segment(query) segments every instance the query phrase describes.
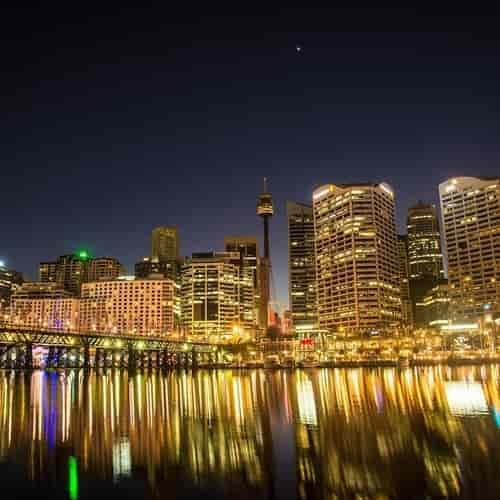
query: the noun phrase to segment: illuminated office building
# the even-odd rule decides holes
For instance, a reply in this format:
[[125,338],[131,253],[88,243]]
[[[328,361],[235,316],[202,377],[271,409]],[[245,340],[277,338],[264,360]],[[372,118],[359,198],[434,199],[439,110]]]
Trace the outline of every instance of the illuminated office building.
[[56,278],[57,262],[41,262],[39,265],[39,278],[40,282],[48,283],[51,282],[56,282]]
[[178,259],[179,255],[179,237],[177,228],[173,227],[158,227],[152,230],[151,249],[151,255],[153,259],[157,259],[160,261],[174,261]]
[[400,274],[401,309],[402,315],[402,325],[409,327],[413,326],[413,309],[410,295],[409,274],[409,263],[407,247],[407,235],[398,235],[399,264]]
[[316,280],[314,254],[314,225],[313,210],[311,206],[293,202],[287,202],[288,236],[288,247],[289,257],[288,261],[289,275],[289,301],[292,317],[292,325],[296,330],[311,329],[317,325],[316,298]]
[[247,295],[240,292],[240,286],[247,286],[253,290],[253,283],[245,276],[241,277],[239,264],[240,254],[232,252],[210,252],[194,254],[187,260],[182,269],[181,288],[181,318],[183,329],[188,334],[208,336],[213,335],[227,335],[246,330],[252,333],[253,324],[247,322],[244,313],[249,307],[240,303],[240,297]]
[[259,314],[260,302],[259,266],[258,249],[258,243],[256,237],[244,236],[236,236],[232,237],[225,237],[224,242],[225,252],[234,253],[238,253],[240,257],[238,264],[240,268],[240,305],[242,309],[243,320],[247,327],[255,329],[257,326]]
[[115,279],[126,273],[122,265],[116,258],[108,257],[100,257],[98,258],[93,258],[88,261],[87,278],[87,282],[95,281]]
[[394,192],[385,182],[380,184],[324,185],[314,191],[313,198],[318,315],[320,328],[324,329],[358,333],[381,331],[401,323],[401,303],[399,283],[400,274],[394,212]]
[[407,246],[409,262],[409,281],[412,310],[415,326],[420,327],[426,326],[428,320],[422,315],[422,308],[417,307],[417,303],[422,303],[424,296],[444,278],[443,259],[438,218],[435,206],[419,202],[418,204],[408,209],[407,220]]
[[13,295],[11,299],[10,314],[9,322],[29,327],[43,328],[65,330],[77,330],[79,325],[79,299],[75,298],[72,293],[59,287],[57,283],[52,283],[31,282],[29,283],[24,283]]
[[448,264],[448,275],[451,319],[456,320],[476,320],[486,307],[495,312],[499,311],[500,293],[500,178],[491,178],[457,177],[439,184],[440,201]]
[[180,266],[179,261],[161,261],[157,258],[149,257],[144,257],[143,259],[135,264],[134,273],[136,278],[147,278],[152,275],[162,275],[163,277],[178,281],[180,276]]
[[449,288],[446,280],[443,280],[427,292],[423,297],[416,305],[417,314],[422,320],[422,326],[438,328],[449,323]]
[[82,285],[80,328],[82,332],[89,331],[103,331],[123,333],[131,333],[139,335],[168,335],[174,331],[175,284],[172,280],[162,278],[158,279],[135,279],[131,277],[120,279],[86,283]]

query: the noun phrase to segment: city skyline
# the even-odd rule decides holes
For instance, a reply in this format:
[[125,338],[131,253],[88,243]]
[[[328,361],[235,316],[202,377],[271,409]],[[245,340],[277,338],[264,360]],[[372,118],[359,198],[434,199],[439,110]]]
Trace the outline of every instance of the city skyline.
[[[270,222],[271,258],[273,273],[278,302],[283,306],[283,310],[289,307],[288,240],[288,224],[285,204],[289,202],[313,205],[313,192],[310,192],[310,198],[306,198],[305,202],[294,200],[285,200],[284,207],[277,206],[277,215],[274,219],[278,219],[285,227],[274,227],[278,220],[274,220]],[[61,249],[59,253],[46,257],[54,260],[58,255],[77,254],[82,251],[88,253],[90,257],[101,258],[100,255],[111,256],[121,261],[127,274],[133,275],[135,266],[151,249],[151,231],[162,226],[155,226],[145,231],[144,252],[136,257],[131,257],[131,261],[123,259],[121,255],[113,255],[109,252],[101,251],[98,246],[91,243],[76,245],[72,248]],[[409,203],[407,207],[403,208],[398,203],[398,193],[394,188],[397,234],[407,234],[407,220],[408,210],[421,202],[428,203],[434,205],[438,211],[438,220],[441,221],[441,216],[439,204],[439,184],[435,189],[437,196],[436,203],[430,202],[431,196]],[[194,250],[184,252],[183,237],[183,230],[173,222],[169,225],[178,231],[179,246],[181,250],[178,255],[183,258],[187,258],[195,252],[224,251],[224,240],[229,234],[223,233],[222,240],[214,241],[212,245],[208,247],[193,246]],[[6,268],[22,273],[27,280],[38,281],[39,267],[44,260],[40,258],[27,267],[28,269],[9,264],[12,260],[0,255],[0,259]],[[246,232],[243,226],[235,226],[234,234],[249,235],[256,238],[261,256],[263,252],[263,242],[261,225],[251,206],[249,210],[256,220],[257,228],[254,223],[254,233]],[[447,262],[445,253],[443,259],[446,276]],[[453,177],[477,177],[477,175],[463,175]],[[441,184],[451,179],[442,179]],[[279,260],[284,250],[283,261]],[[276,262],[276,254],[280,255]],[[186,239],[191,239],[188,234]],[[280,235],[279,240],[275,235]],[[443,237],[441,233],[441,244]]]

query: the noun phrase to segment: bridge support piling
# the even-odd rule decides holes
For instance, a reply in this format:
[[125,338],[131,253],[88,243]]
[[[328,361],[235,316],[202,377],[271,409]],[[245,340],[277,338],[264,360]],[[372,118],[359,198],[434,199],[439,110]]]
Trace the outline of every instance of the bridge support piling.
[[33,369],[33,347],[31,342],[26,342],[25,347],[24,369],[30,370]]
[[137,367],[136,351],[134,350],[132,345],[129,345],[128,350],[128,370],[132,372],[136,371]]
[[83,367],[85,370],[89,370],[90,368],[90,349],[88,344],[86,344],[84,345],[83,354],[84,359],[83,362]]

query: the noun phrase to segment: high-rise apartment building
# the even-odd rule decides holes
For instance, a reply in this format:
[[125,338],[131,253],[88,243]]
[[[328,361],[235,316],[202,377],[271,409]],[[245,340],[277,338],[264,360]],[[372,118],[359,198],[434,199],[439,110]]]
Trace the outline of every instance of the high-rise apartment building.
[[401,302],[402,322],[403,326],[412,327],[413,325],[413,309],[410,295],[409,274],[409,263],[407,245],[407,235],[398,235],[399,264],[400,274],[400,284]]
[[289,269],[289,301],[292,319],[292,324],[295,330],[308,329],[314,328],[317,324],[316,295],[316,276],[314,250],[314,220],[312,207],[304,204],[293,202],[287,202],[288,235]]
[[324,329],[365,334],[374,331],[382,331],[401,322],[401,301],[399,283],[400,273],[394,211],[394,194],[392,188],[385,183],[375,184],[343,185],[324,185],[313,192],[313,208],[315,232],[315,252],[319,327]]
[[33,282],[23,284],[13,295],[11,300],[9,322],[28,327],[55,329],[67,331],[77,331],[79,326],[79,299],[75,298],[69,291],[61,289],[56,283],[50,283]]
[[131,333],[139,335],[168,335],[174,331],[175,284],[171,279],[136,279],[132,278],[91,282],[82,285],[80,312],[80,328],[81,332],[96,331],[104,331],[122,333]]
[[178,259],[179,255],[179,240],[177,227],[158,227],[152,230],[151,249],[151,255],[153,259],[157,259],[160,261],[174,261]]
[[241,293],[240,286],[246,286],[253,290],[253,283],[245,276],[240,276],[239,253],[211,252],[212,253],[195,254],[187,260],[182,269],[181,290],[181,320],[184,331],[189,334],[208,336],[215,335],[231,335],[234,331],[246,330],[251,334],[253,325],[253,318],[245,318],[245,312],[249,309],[248,305],[240,303],[241,297],[247,297],[246,293]]
[[256,328],[258,321],[260,305],[259,261],[258,254],[258,243],[256,237],[244,236],[236,236],[234,237],[225,237],[224,242],[225,252],[232,253],[238,253],[240,257],[238,264],[240,268],[240,279],[241,283],[240,290],[240,304],[243,309],[243,313],[244,321],[248,328]]
[[124,268],[117,258],[110,257],[101,257],[97,258],[93,258],[88,261],[87,276],[86,282],[105,280],[113,280],[124,274]]
[[468,177],[457,177],[439,184],[440,203],[448,264],[448,275],[451,319],[455,321],[460,320],[476,320],[483,312],[484,308],[489,308],[493,311],[498,311],[500,306],[500,178]]

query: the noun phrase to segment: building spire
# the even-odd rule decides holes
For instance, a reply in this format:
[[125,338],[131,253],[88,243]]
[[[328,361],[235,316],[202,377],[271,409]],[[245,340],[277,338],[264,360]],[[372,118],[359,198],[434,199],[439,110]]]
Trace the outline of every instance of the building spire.
[[263,192],[266,193],[267,191],[267,177],[264,177],[263,180]]

